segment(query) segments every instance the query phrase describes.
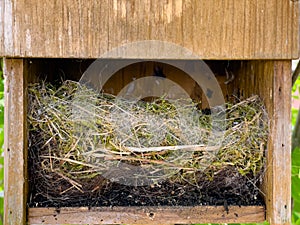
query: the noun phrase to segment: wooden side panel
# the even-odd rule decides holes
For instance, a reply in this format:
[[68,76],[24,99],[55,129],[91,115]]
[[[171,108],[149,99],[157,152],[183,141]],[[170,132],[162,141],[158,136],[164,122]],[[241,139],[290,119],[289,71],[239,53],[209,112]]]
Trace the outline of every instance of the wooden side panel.
[[89,208],[85,207],[77,208],[63,208],[59,209],[51,208],[29,208],[29,213],[28,220],[29,224],[109,224],[147,224],[151,225],[164,224],[183,224],[206,223],[226,223],[263,222],[265,219],[265,211],[263,206],[244,206],[246,207],[233,206],[229,207],[228,211],[222,206],[196,206],[194,207],[117,207]]
[[25,104],[26,100],[25,85],[25,81],[23,75],[24,72],[22,59],[5,59],[4,62],[5,90],[5,127],[4,166],[4,177],[5,181],[4,186],[5,191],[4,208],[4,224],[10,225],[25,224],[26,220],[27,174],[27,164],[26,166],[27,156],[26,151],[27,145],[26,126],[25,128],[26,120],[26,108]]
[[266,171],[263,188],[265,193],[265,198],[267,210],[267,220],[273,225],[277,225],[290,224],[291,208],[291,182],[290,178],[291,172],[291,138],[290,119],[291,97],[291,61],[249,61],[247,62],[242,62],[242,69],[241,73],[237,75],[235,82],[235,94],[246,97],[255,94],[259,94],[264,101],[267,108],[270,124],[270,131],[269,142],[267,148],[267,162]]
[[[201,96],[195,96],[196,82],[187,74],[183,71],[173,66],[167,64],[154,62],[142,62],[138,63],[132,64],[120,70],[112,76],[104,86],[104,91],[112,94],[116,95],[127,85],[135,80],[148,76],[155,75],[155,68],[157,67],[161,68],[163,74],[168,79],[176,83],[180,87],[184,89],[187,93],[190,96],[194,99],[201,100]],[[142,82],[138,83],[142,85]],[[200,89],[200,87],[197,88]],[[135,87],[138,88],[140,87]],[[155,96],[158,97],[160,96]]]
[[[183,71],[175,67],[168,64],[150,61],[151,62],[141,62],[129,65],[115,73],[106,83],[104,86],[104,92],[110,93],[116,95],[127,85],[131,82],[147,76],[150,76],[155,74],[154,70],[157,66],[162,69],[163,74],[165,75],[167,79],[176,83],[178,88],[172,90],[175,95],[181,93],[175,91],[182,88],[191,99],[201,103],[202,109],[209,108],[209,104],[201,88],[196,81]],[[218,62],[211,66],[220,69],[215,75],[218,82],[223,93],[224,98],[228,99],[227,97],[231,95],[231,92],[225,83],[227,78],[226,78],[224,65]],[[193,64],[193,61],[185,60],[186,65]],[[139,86],[135,86],[135,88],[139,88]],[[139,84],[143,84],[140,81]]]
[[[189,50],[201,58],[206,59],[289,59],[299,57],[299,1],[287,0],[249,0],[245,1],[237,0],[217,0],[213,1],[201,0],[129,0],[58,0],[54,1],[26,0],[1,0],[0,5],[0,56],[21,57],[98,58],[112,49],[130,43],[147,40],[157,40],[172,43]],[[127,54],[121,51],[105,57],[152,58],[174,58],[181,59],[192,57],[183,50],[170,49],[166,43],[162,43],[158,49],[150,45],[143,45],[136,47]]]
[[272,167],[272,171],[269,170],[267,175],[269,180],[267,184],[268,195],[271,200],[269,207],[272,210],[268,212],[267,217],[272,224],[290,224],[291,206],[291,179],[290,181],[291,173],[291,127],[290,129],[291,113],[290,111],[291,107],[291,64],[289,61],[283,62],[278,61],[274,62],[273,95],[273,114],[271,128],[271,139],[269,144],[270,150],[268,157]]

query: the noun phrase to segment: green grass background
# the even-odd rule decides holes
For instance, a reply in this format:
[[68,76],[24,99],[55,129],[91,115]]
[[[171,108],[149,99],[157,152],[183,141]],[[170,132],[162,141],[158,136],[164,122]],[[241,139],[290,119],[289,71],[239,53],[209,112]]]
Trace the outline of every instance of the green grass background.
[[[299,225],[300,225],[300,149],[298,145],[298,148],[294,149],[292,153],[292,193],[293,203],[292,220],[292,224]],[[300,100],[300,75],[292,89],[292,95],[294,99]],[[299,112],[299,109],[292,108],[292,127],[294,127],[296,123],[297,116]]]
[[[3,69],[2,71],[3,65],[2,60],[0,60],[0,224],[3,224],[3,214],[4,206],[3,208],[4,192],[4,175],[3,170],[4,170],[3,166],[4,162],[3,155],[4,130],[4,88]],[[300,148],[296,148],[292,153],[292,192],[293,202],[292,223],[294,225],[300,225]],[[295,94],[297,90],[300,94],[300,77],[299,77],[295,84],[292,91],[292,96],[296,99],[300,99],[299,94]],[[298,112],[299,109],[292,109],[292,127],[295,126]],[[267,222],[263,224],[268,224]]]

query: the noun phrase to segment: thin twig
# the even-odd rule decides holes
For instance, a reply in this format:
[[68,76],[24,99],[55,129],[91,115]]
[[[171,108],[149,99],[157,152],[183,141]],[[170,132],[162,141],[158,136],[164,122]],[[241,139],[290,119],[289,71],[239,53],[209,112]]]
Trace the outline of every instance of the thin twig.
[[214,146],[196,145],[182,145],[180,146],[167,146],[149,147],[145,148],[131,147],[125,147],[125,149],[131,152],[143,153],[144,152],[158,152],[167,150],[172,151],[180,150],[193,151],[215,151],[219,149],[220,149],[221,146]]

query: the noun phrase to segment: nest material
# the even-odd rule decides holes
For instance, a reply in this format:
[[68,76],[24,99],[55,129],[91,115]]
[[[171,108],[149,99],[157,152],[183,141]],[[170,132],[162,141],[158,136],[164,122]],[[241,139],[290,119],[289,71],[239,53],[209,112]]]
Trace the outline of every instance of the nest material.
[[164,205],[225,204],[259,204],[259,191],[257,187],[264,167],[264,153],[268,137],[268,122],[265,110],[257,95],[234,104],[227,103],[225,108],[200,111],[195,103],[185,100],[169,101],[163,97],[150,102],[127,100],[103,93],[99,94],[72,81],[66,81],[58,89],[47,83],[32,84],[29,88],[29,108],[28,113],[29,139],[31,206],[86,206],[137,205]]

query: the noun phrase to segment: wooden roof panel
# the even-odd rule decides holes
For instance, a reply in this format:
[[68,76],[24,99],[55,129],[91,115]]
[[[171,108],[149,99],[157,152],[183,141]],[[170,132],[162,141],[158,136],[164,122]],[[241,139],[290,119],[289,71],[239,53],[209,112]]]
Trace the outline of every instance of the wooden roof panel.
[[[1,0],[0,7],[0,55],[10,57],[44,57],[75,58],[98,58],[112,49],[127,43],[146,40],[158,40],[173,43],[188,49],[201,58],[206,59],[290,59],[299,57],[299,1],[283,0],[216,0],[212,1],[202,0],[184,0],[172,1],[150,0],[133,0],[129,1],[123,0],[63,0],[47,1],[33,0]],[[181,54],[166,56],[161,56],[158,50],[146,47],[141,50],[133,51],[125,57],[134,58],[188,58],[188,56]],[[113,57],[124,57],[121,55]]]

